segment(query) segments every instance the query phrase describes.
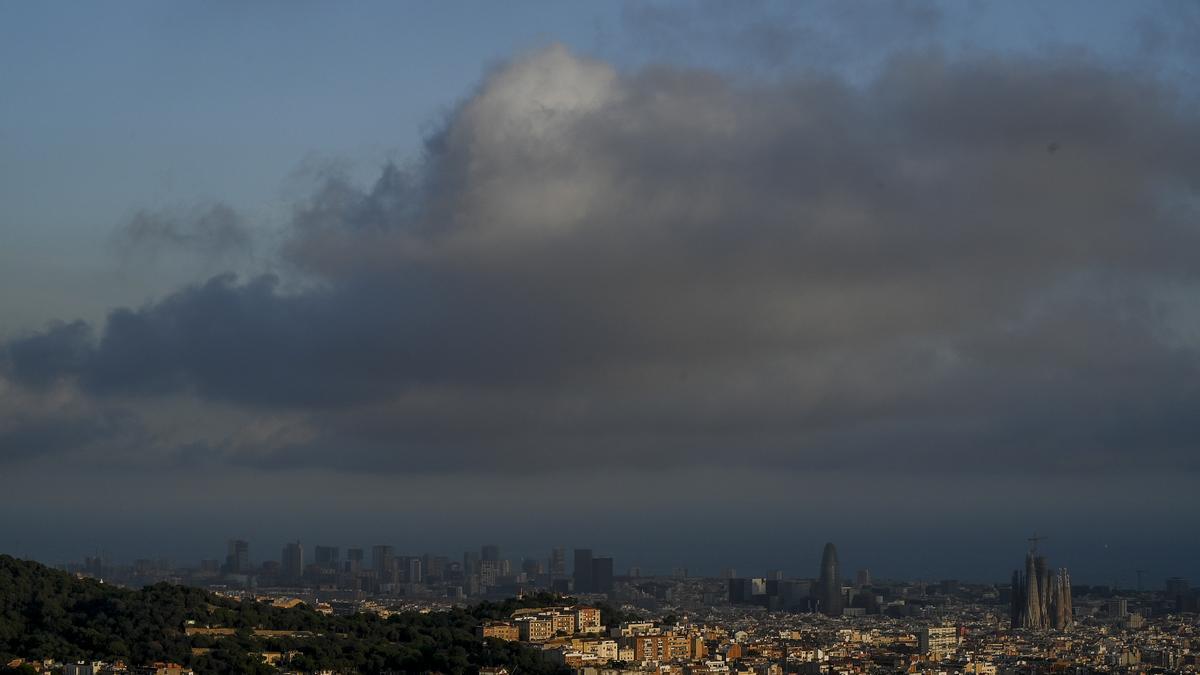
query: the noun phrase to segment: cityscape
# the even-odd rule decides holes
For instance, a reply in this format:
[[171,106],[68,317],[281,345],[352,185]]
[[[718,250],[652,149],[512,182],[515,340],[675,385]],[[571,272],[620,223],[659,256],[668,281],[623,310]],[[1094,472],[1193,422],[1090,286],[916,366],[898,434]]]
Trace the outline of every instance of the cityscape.
[[[220,596],[285,608],[306,607],[330,616],[374,615],[385,618],[410,612],[436,612],[519,598],[535,600],[503,616],[479,620],[473,627],[478,639],[518,643],[539,650],[546,662],[578,672],[608,675],[711,673],[757,675],[908,672],[981,674],[1195,672],[1200,669],[1199,589],[1177,576],[1156,584],[1139,576],[1137,589],[1073,584],[1067,568],[1053,568],[1036,547],[1047,537],[1035,536],[1010,582],[917,582],[875,578],[868,568],[842,574],[835,543],[824,544],[819,568],[797,576],[776,569],[764,577],[745,578],[729,567],[718,577],[692,576],[682,567],[666,575],[644,575],[636,566],[616,573],[614,559],[589,549],[552,547],[545,558],[506,559],[499,544],[485,544],[460,556],[397,554],[392,544],[363,547],[314,546],[309,554],[300,542],[287,543],[278,558],[252,562],[250,542],[230,539],[225,559],[206,559],[194,567],[174,568],[163,561],[139,560],[132,565],[113,565],[98,556],[63,567],[77,577],[139,587],[165,582],[204,588]],[[72,675],[124,672],[122,664],[57,662],[48,658],[37,665]],[[186,636],[206,645],[235,633],[229,627],[189,625]],[[294,655],[264,652],[263,662],[286,669]],[[188,672],[182,665],[164,664],[152,672],[170,674]],[[194,647],[201,655],[213,647]]]
[[0,0],[0,675],[1200,675],[1200,0]]

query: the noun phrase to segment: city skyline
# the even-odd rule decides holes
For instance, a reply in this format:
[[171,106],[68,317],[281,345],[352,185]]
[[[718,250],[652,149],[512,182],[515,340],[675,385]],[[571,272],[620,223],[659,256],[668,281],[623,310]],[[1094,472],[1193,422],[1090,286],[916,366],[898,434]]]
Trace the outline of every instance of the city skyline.
[[[0,555],[0,585],[8,590],[0,650],[9,668],[80,675],[177,675],[227,671],[386,672],[394,665],[410,672],[436,666],[458,673],[504,674],[497,660],[529,673],[589,675],[601,667],[613,675],[644,675],[668,668],[712,675],[780,675],[852,670],[888,673],[905,664],[913,671],[936,667],[977,675],[996,675],[1013,670],[1035,674],[1059,672],[1195,672],[1200,660],[1191,648],[1200,593],[1186,579],[1172,578],[1157,590],[1120,592],[1082,585],[1075,596],[1064,569],[1056,578],[1063,588],[1051,605],[1062,602],[1051,625],[1030,614],[1018,620],[1017,611],[1048,609],[1027,602],[1048,579],[1046,561],[1033,546],[1027,554],[1027,584],[979,586],[948,580],[933,584],[886,582],[843,586],[845,605],[840,614],[820,610],[827,589],[818,580],[738,579],[730,569],[726,579],[621,579],[611,593],[574,596],[545,589],[557,581],[543,579],[530,584],[519,578],[463,594],[461,569],[438,572],[442,579],[377,583],[378,575],[347,569],[333,588],[330,570],[309,567],[301,584],[281,585],[279,565],[264,565],[265,588],[214,575],[211,567],[183,578],[203,588],[182,588],[153,561],[139,561],[129,582],[167,581],[141,591],[121,587],[121,573],[89,560],[87,569],[59,571]],[[838,577],[835,546],[830,542],[824,548],[821,577]],[[463,556],[484,565],[496,562],[495,544]],[[160,618],[185,615],[184,631]],[[152,642],[129,638],[147,633],[162,638]],[[1003,620],[1007,604],[1013,612],[1011,626]],[[282,639],[295,649],[272,650]],[[38,594],[37,588],[54,587],[57,594]],[[230,541],[234,558],[244,542]],[[728,602],[718,597],[727,585]]]
[[[584,578],[582,587],[576,569],[582,563],[590,574],[594,560],[605,560],[613,577],[674,577],[684,570],[686,576],[715,579],[726,578],[805,579],[813,582],[813,599],[823,601],[834,588],[863,585],[863,579],[884,582],[941,583],[948,580],[970,584],[993,584],[1002,586],[1016,579],[1023,590],[1028,582],[1037,587],[1032,594],[1036,598],[1047,586],[1054,592],[1065,583],[1065,603],[1070,603],[1071,576],[1065,567],[1049,569],[1046,555],[1029,553],[1021,570],[1012,570],[1012,577],[1003,574],[993,578],[954,574],[895,574],[872,567],[870,561],[859,557],[852,566],[841,563],[836,544],[827,541],[818,555],[795,560],[791,566],[746,565],[739,567],[691,564],[685,558],[650,566],[636,557],[626,558],[601,549],[551,545],[542,549],[510,552],[503,545],[481,544],[474,548],[437,550],[414,545],[320,541],[288,538],[279,546],[269,544],[257,546],[247,540],[232,538],[225,541],[225,554],[217,555],[217,549],[192,560],[160,555],[127,555],[100,547],[68,558],[38,562],[64,567],[95,558],[104,560],[106,564],[127,566],[139,561],[167,564],[179,569],[199,569],[214,561],[223,571],[259,573],[265,565],[275,564],[285,568],[289,549],[297,545],[302,548],[300,570],[320,562],[321,555],[332,556],[339,569],[353,558],[364,571],[397,565],[403,560],[425,560],[435,556],[450,562],[477,566],[484,561],[505,563],[513,574],[525,571],[526,563],[537,562],[537,574],[572,581],[574,589],[592,593],[591,578]],[[1165,580],[1191,578],[1184,571],[1167,569],[1151,570],[1136,568],[1123,575],[1076,577],[1073,582],[1133,591],[1155,587]],[[1030,615],[1029,594],[1013,598],[1013,617]],[[1037,603],[1044,614],[1065,606],[1061,599],[1056,606],[1048,596]],[[564,568],[554,572],[555,552],[564,550],[568,557]],[[497,558],[483,557],[487,549],[497,549]],[[1011,568],[1011,561],[1003,557],[996,566]],[[1046,626],[1053,622],[1053,614],[1045,614]],[[828,571],[829,587],[823,586]],[[1031,574],[1035,562],[1041,565]],[[810,555],[820,547],[811,546]],[[1078,561],[1086,569],[1087,560]]]

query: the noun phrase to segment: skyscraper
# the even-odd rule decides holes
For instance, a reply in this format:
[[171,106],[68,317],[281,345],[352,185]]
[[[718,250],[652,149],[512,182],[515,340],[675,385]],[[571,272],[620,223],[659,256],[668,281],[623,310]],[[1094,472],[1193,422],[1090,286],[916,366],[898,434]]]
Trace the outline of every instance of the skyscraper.
[[303,551],[300,541],[285,544],[282,553],[280,573],[282,578],[286,580],[295,580],[300,578],[303,572]]
[[598,593],[610,593],[613,589],[614,563],[613,557],[594,557],[592,563],[591,592]]
[[575,549],[574,554],[574,589],[576,593],[587,593],[592,592],[593,554],[592,549]]
[[1191,609],[1192,590],[1187,579],[1180,577],[1170,577],[1165,582],[1165,598],[1170,606],[1177,612],[1187,611]]
[[347,548],[346,571],[355,574],[362,570],[364,556],[364,552],[362,548]]
[[500,559],[500,547],[495,544],[486,544],[481,547],[481,561],[490,562],[498,562]]
[[424,577],[426,581],[443,580],[445,577],[446,568],[448,561],[446,557],[427,553],[422,558],[422,568]]
[[228,541],[228,553],[226,559],[226,571],[235,574],[244,574],[250,572],[250,565],[248,549],[249,545],[246,541],[234,539]]
[[376,577],[379,583],[394,583],[395,579],[395,559],[393,547],[389,545],[375,545],[372,550],[372,566],[375,572]]
[[463,573],[466,578],[470,578],[476,576],[480,573],[480,557],[478,553],[469,551],[463,553]]
[[856,587],[860,588],[860,589],[866,586],[870,586],[872,582],[870,573],[868,569],[861,569],[856,571],[855,583]]
[[399,570],[403,581],[409,583],[421,583],[423,580],[423,573],[422,558],[415,556],[405,556],[400,559]]
[[339,548],[335,546],[329,546],[317,545],[314,551],[314,563],[318,566],[324,568],[336,569],[338,567],[339,555]]
[[549,572],[553,578],[564,578],[566,575],[566,560],[565,549],[561,547],[554,547],[551,552],[549,568]]
[[836,548],[833,543],[826,543],[823,551],[819,579],[815,595],[818,602],[818,610],[828,616],[835,617],[843,615],[843,606],[840,575]]

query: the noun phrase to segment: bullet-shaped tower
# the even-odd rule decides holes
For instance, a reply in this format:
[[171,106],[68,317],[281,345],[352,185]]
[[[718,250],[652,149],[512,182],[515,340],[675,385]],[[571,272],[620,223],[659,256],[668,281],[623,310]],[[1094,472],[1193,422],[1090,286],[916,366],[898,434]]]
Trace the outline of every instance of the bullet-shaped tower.
[[843,609],[840,574],[836,548],[833,543],[826,543],[823,552],[820,573],[816,595],[819,603],[819,610],[828,616],[835,617],[842,615]]

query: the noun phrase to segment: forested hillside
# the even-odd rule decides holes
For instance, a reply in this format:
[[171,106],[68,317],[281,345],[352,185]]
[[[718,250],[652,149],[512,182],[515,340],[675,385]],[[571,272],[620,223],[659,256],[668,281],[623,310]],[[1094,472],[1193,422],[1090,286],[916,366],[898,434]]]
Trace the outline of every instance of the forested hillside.
[[[546,599],[480,605],[467,610],[395,615],[385,620],[371,613],[344,617],[322,615],[304,606],[284,609],[252,601],[233,601],[196,588],[159,584],[135,591],[77,577],[31,562],[0,555],[0,664],[17,657],[31,658],[122,660],[132,665],[170,660],[206,673],[275,672],[258,657],[261,652],[297,652],[288,667],[293,670],[333,669],[347,672],[428,671],[471,673],[486,665],[506,665],[523,673],[557,673],[559,668],[525,645],[475,637],[474,628],[481,618],[503,615],[525,602],[540,602]],[[185,628],[189,620],[200,626],[218,626],[237,629],[233,636],[186,635]],[[265,638],[251,634],[257,628],[313,632],[309,637]]]

